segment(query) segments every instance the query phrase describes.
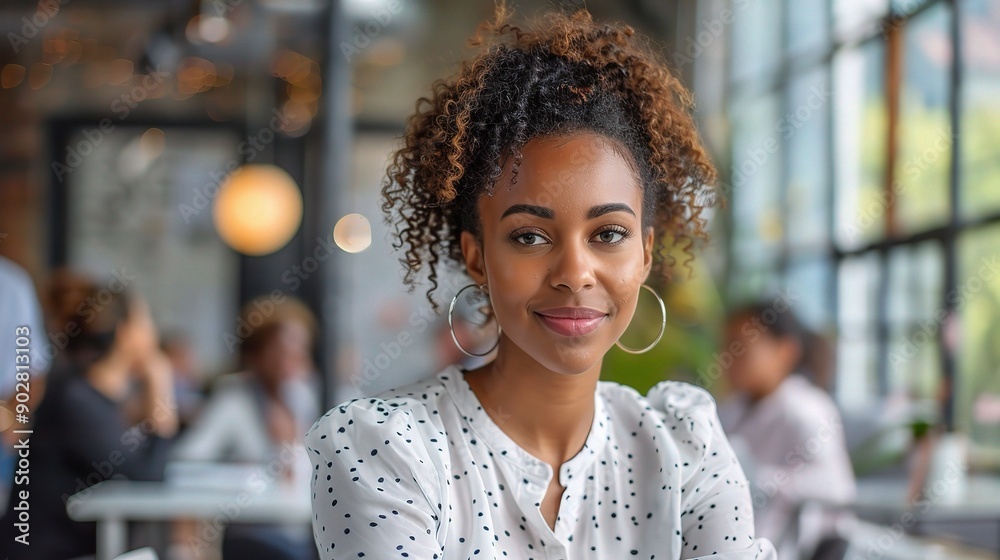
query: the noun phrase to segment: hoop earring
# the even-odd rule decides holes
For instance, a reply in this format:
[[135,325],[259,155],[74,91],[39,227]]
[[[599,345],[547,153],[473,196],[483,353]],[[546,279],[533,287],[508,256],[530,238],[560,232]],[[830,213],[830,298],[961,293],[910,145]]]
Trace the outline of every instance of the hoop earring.
[[[458,340],[453,325],[453,312],[458,299],[462,292],[471,287],[477,287],[488,296],[488,292],[486,292],[486,284],[479,286],[473,284],[469,284],[460,289],[455,295],[451,301],[448,312],[448,320],[449,328],[453,341],[458,349],[470,357],[482,357],[488,355],[496,349],[500,340],[499,336],[497,341],[489,350],[484,353],[480,354],[471,353],[464,348]],[[502,329],[498,322],[498,335],[502,334]]]
[[623,345],[620,341],[616,341],[615,344],[624,351],[631,354],[642,354],[652,349],[661,339],[665,332],[666,316],[666,311],[664,302],[657,292],[647,285],[642,283],[641,287],[645,288],[651,292],[657,300],[661,311],[662,317],[659,332],[654,341],[646,347],[638,350],[629,348]]

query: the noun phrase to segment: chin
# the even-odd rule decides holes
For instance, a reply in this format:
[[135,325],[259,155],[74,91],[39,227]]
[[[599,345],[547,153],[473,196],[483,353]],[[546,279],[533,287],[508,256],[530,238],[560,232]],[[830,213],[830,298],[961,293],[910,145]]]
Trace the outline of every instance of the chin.
[[608,349],[593,348],[593,345],[583,345],[572,347],[554,344],[535,353],[531,353],[532,357],[542,365],[554,372],[566,375],[579,375],[585,373],[600,363]]

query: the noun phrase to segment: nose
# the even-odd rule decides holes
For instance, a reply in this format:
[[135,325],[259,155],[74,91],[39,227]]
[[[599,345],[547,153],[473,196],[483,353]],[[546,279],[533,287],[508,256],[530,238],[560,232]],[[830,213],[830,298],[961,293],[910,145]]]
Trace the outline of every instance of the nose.
[[593,255],[585,243],[566,243],[560,249],[551,253],[554,259],[549,274],[550,283],[554,288],[562,290],[568,289],[572,294],[587,289],[593,288],[596,282],[596,277],[594,271]]

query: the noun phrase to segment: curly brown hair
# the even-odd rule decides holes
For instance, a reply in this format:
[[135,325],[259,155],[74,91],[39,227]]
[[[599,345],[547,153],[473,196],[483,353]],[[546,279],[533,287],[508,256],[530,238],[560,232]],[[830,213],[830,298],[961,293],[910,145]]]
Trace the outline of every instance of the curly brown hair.
[[714,187],[716,173],[689,112],[693,105],[690,95],[648,40],[626,25],[597,24],[586,10],[548,13],[527,30],[509,23],[510,13],[500,1],[493,21],[482,24],[469,43],[481,51],[450,77],[433,82],[431,96],[418,99],[415,112],[408,120],[402,146],[392,155],[382,190],[382,207],[388,223],[396,229],[395,249],[403,249],[404,282],[412,293],[419,273],[429,268],[427,297],[435,311],[439,308],[433,297],[443,260],[463,264],[459,235],[466,230],[480,236],[477,203],[481,194],[491,192],[507,161],[512,157],[512,183],[516,181],[522,146],[534,137],[590,130],[611,140],[629,159],[644,190],[643,227],[654,226],[656,268],[669,277],[667,250],[674,244],[681,245],[688,265],[696,239],[708,239],[703,209],[720,199]]

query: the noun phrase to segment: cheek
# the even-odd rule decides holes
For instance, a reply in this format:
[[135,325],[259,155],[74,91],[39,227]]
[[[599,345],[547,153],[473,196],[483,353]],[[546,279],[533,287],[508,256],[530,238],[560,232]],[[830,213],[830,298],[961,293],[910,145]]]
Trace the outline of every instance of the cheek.
[[[604,283],[608,288],[615,303],[618,308],[618,313],[630,317],[634,312],[645,291],[641,286],[644,280],[638,272],[630,275],[624,274],[620,268],[616,270],[610,271],[612,276],[612,281]],[[647,292],[646,296],[652,297]]]
[[497,258],[486,260],[488,288],[494,307],[507,308],[524,308],[533,295],[538,292],[546,276],[548,268],[544,259],[505,256],[499,251],[493,251]]

